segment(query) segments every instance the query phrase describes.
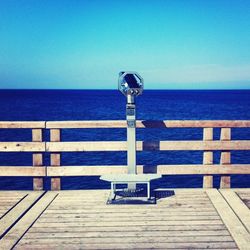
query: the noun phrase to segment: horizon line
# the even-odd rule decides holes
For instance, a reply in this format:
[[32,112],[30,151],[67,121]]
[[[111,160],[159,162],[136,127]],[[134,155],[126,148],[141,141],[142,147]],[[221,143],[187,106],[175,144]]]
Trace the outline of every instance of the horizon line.
[[[71,88],[73,89],[67,88],[5,88],[1,89],[0,87],[0,91],[5,90],[91,90],[99,91],[106,90],[118,90],[119,92],[119,89],[107,88],[103,89],[97,88],[96,89],[92,88]],[[250,88],[235,88],[217,89],[211,88],[199,89],[201,88],[194,89],[190,88],[184,89],[167,89],[155,88],[151,88],[147,89],[144,89],[144,91],[151,90],[162,90],[173,91],[177,91],[196,90],[203,91],[201,90],[207,91],[211,91],[209,90],[216,91],[223,91],[240,90],[250,90]]]

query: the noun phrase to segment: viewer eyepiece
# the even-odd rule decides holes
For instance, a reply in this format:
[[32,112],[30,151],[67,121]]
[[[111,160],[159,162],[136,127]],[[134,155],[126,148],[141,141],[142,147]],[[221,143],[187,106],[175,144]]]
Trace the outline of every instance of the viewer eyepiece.
[[126,96],[130,95],[135,96],[142,94],[144,82],[142,77],[136,72],[130,71],[121,71],[119,74],[118,83],[118,87],[121,92]]

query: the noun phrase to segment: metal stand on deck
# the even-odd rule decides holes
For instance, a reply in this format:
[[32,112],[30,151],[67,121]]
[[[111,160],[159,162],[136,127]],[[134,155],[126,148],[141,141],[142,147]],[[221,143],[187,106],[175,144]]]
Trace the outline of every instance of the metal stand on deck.
[[[110,175],[103,175],[99,179],[111,182],[111,194],[108,203],[113,203],[116,199],[117,195],[124,198],[138,198],[146,197],[149,202],[151,197],[150,188],[150,180],[161,178],[161,175],[157,174],[137,174],[136,161],[136,112],[135,97],[142,94],[143,88],[143,79],[138,73],[134,72],[120,72],[118,82],[119,86],[119,90],[126,96],[127,100],[126,110],[127,130],[127,156],[128,174]],[[147,189],[146,196],[141,194],[143,194],[142,189],[137,187],[137,184],[147,184]],[[117,185],[126,184],[128,188],[121,190],[117,190]]]

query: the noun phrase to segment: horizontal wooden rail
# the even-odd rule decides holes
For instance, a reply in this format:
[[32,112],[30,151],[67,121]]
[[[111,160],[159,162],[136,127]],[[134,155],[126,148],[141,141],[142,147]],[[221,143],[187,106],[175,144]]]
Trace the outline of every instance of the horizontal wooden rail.
[[[68,152],[103,151],[127,151],[127,141],[101,141],[96,142],[94,141],[92,142],[27,142],[0,142],[0,152]],[[189,151],[196,150],[250,150],[250,141],[245,140],[233,141],[216,141],[161,141],[157,142],[137,141],[137,150],[140,151],[144,150],[148,151],[163,150],[191,150]]]
[[47,122],[43,121],[34,122],[32,121],[1,121],[0,124],[0,129],[12,129],[23,128],[21,129],[28,128],[45,128],[45,123]]
[[45,142],[0,142],[0,152],[45,152]]
[[[250,141],[245,140],[235,141],[200,141],[163,141],[153,142],[141,141],[137,141],[137,151],[148,150],[148,151],[152,150],[215,150],[250,150]],[[127,151],[127,141],[95,141],[93,142],[46,142],[46,152],[72,152],[101,151]]]
[[[237,127],[241,127],[243,128],[250,127],[250,121],[242,120],[235,121],[227,120],[204,120],[200,121],[194,120],[163,120],[161,121],[147,120],[136,121],[136,127],[139,128],[208,128],[206,127],[213,128],[224,128],[231,127],[229,128]],[[126,120],[118,120],[102,121],[50,121],[46,122],[46,128],[50,129],[55,128],[59,129],[80,128],[126,128],[127,124]]]
[[[200,175],[209,174],[250,174],[250,164],[237,164],[223,165],[219,164],[207,165],[198,164],[196,165],[163,165],[149,166],[137,165],[137,171],[139,174],[146,173],[156,173],[166,175],[191,175],[196,174]],[[47,167],[47,176],[95,176],[107,174],[122,174],[127,173],[127,166],[113,166],[107,165],[109,166],[61,166],[60,168],[51,166]]]
[[[49,167],[43,166],[36,167],[24,166],[0,166],[0,176],[20,176],[41,177],[50,176],[48,177],[59,176],[96,176],[106,174],[120,174],[127,173],[127,166],[109,166],[63,166],[59,167],[47,166]],[[156,173],[166,175],[189,175],[198,174],[202,175],[207,174],[250,174],[250,164],[238,164],[222,165],[218,164],[210,165],[204,165],[200,164],[194,165],[186,165],[164,165],[148,166],[138,165],[137,170],[139,174],[144,173]]]
[[[50,129],[54,128],[56,129],[79,128],[126,128],[127,124],[125,120],[114,120],[106,121],[99,120],[97,121],[38,121],[36,122],[32,121],[0,121],[0,129],[35,128],[45,128]],[[138,120],[136,123],[137,128],[198,128],[204,128],[208,127],[213,128],[235,128],[233,127],[245,128],[250,127],[250,120],[239,120],[235,121],[227,120],[170,120],[164,120],[160,121],[156,120]]]
[[46,167],[44,166],[35,167],[27,166],[0,166],[0,176],[22,176],[39,177],[45,177],[46,175]]

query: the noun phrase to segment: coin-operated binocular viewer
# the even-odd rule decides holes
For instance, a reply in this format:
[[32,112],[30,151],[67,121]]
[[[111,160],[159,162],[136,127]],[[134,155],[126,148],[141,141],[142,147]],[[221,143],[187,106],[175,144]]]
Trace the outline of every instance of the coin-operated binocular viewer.
[[117,194],[116,189],[116,184],[127,184],[127,188],[126,191],[127,197],[133,197],[133,194],[138,195],[136,194],[139,189],[135,189],[137,184],[147,184],[147,198],[150,199],[150,180],[161,178],[161,175],[157,174],[137,174],[136,159],[136,107],[135,100],[138,95],[142,94],[143,90],[144,84],[143,78],[136,72],[131,71],[123,72],[123,71],[119,73],[118,83],[118,87],[121,92],[126,96],[127,100],[126,109],[127,131],[127,164],[128,170],[127,174],[103,175],[100,179],[112,182],[111,183],[111,200],[114,200]]
[[[143,79],[138,73],[134,72],[120,72],[118,82],[119,90],[126,96],[127,100],[126,108],[127,130],[127,158],[128,170],[128,174],[136,174],[136,112],[135,97],[143,93],[143,86],[144,84]],[[131,183],[129,186],[131,188],[135,188],[135,185]]]

